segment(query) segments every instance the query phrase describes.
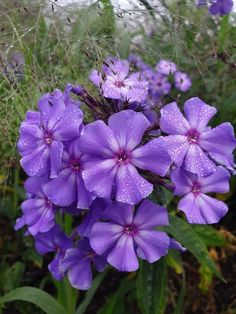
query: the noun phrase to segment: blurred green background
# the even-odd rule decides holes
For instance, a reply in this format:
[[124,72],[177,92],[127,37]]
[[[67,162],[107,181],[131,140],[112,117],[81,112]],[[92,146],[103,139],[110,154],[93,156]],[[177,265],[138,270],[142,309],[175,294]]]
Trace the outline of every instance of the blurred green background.
[[[158,313],[213,313],[236,314],[236,228],[235,199],[236,181],[232,178],[231,193],[216,196],[228,203],[230,211],[220,224],[213,227],[201,226],[189,226],[182,220],[175,220],[181,230],[188,235],[192,251],[181,255],[177,252],[170,253],[162,265],[154,266],[143,264],[139,273],[123,274],[110,270],[102,277],[96,277],[95,284],[89,293],[78,292],[71,287],[65,279],[62,283],[54,282],[47,270],[48,257],[44,259],[35,252],[32,239],[25,237],[23,231],[14,232],[15,219],[20,216],[20,203],[25,197],[23,187],[25,176],[19,165],[16,147],[19,126],[27,110],[36,108],[37,102],[41,95],[57,88],[64,89],[66,83],[81,84],[92,91],[93,87],[87,78],[92,68],[100,68],[104,58],[111,55],[127,58],[131,52],[138,54],[146,62],[154,66],[162,58],[173,60],[181,70],[188,73],[194,84],[188,93],[179,95],[175,92],[166,98],[166,104],[174,99],[180,104],[192,96],[198,96],[207,103],[217,107],[218,113],[213,123],[228,121],[236,125],[236,13],[221,18],[209,16],[206,8],[197,8],[194,1],[134,1],[127,6],[123,2],[104,0],[88,4],[88,1],[79,1],[75,4],[62,6],[59,1],[0,0],[0,297],[22,286],[33,286],[45,291],[66,308],[67,314],[96,313],[102,314],[137,313],[153,314]],[[32,303],[18,301],[1,305],[0,299],[0,313],[44,313]],[[176,209],[176,202],[167,193],[162,201],[171,211]],[[227,283],[214,277],[210,262],[221,272]],[[48,313],[59,313],[55,305]]]

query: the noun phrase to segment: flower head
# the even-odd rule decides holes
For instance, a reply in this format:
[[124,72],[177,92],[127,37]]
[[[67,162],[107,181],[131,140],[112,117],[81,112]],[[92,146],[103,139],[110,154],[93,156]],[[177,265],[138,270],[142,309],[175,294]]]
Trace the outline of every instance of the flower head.
[[151,171],[162,176],[164,176],[168,169],[170,164],[170,158],[164,146],[161,138],[151,140],[145,145],[138,147],[142,139],[144,133],[150,125],[148,119],[141,113],[135,112],[131,110],[126,110],[112,115],[109,119],[108,126],[102,121],[96,121],[85,126],[81,135],[79,144],[81,152],[87,155],[88,161],[84,164],[83,178],[87,189],[98,197],[109,198],[113,190],[117,201],[136,204],[152,192],[153,186],[138,173],[136,167],[145,170]]
[[191,80],[187,74],[182,72],[176,72],[174,76],[175,87],[179,90],[183,92],[187,92],[190,88],[192,84]]
[[211,5],[209,9],[209,12],[214,15],[220,15],[220,16],[228,14],[232,11],[233,7],[233,0],[218,0],[211,4]]
[[214,192],[219,193],[225,193],[229,191],[229,172],[225,168],[221,167],[217,167],[215,172],[211,175],[206,178],[190,173],[180,168],[174,170],[171,176],[171,179],[175,185],[175,194],[184,196],[179,203],[178,208],[183,211],[186,215],[188,222],[192,223],[201,224],[209,224],[216,223],[227,213],[228,209],[227,205],[221,201],[205,194]]
[[153,229],[158,226],[168,225],[168,215],[166,209],[155,204],[148,200],[145,199],[134,214],[134,209],[131,205],[115,202],[108,208],[104,214],[104,217],[108,220],[105,222],[98,222],[94,224],[90,236],[90,243],[95,252],[100,255],[106,253],[108,263],[114,267],[121,271],[134,271],[138,269],[139,265],[137,256],[151,263],[155,262],[163,256],[167,254],[170,242],[169,238],[166,233],[154,230]]
[[106,60],[106,61],[103,67],[103,72],[101,73],[95,70],[92,71],[90,78],[95,85],[100,87],[102,91],[104,97],[114,99],[119,99],[130,102],[139,101],[137,102],[142,102],[146,99],[148,88],[148,83],[140,73],[134,73],[129,76],[129,65],[128,61],[111,58]]
[[55,254],[54,258],[50,264],[48,266],[49,270],[52,274],[55,279],[57,280],[61,280],[64,276],[64,272],[60,269],[60,264],[62,260],[64,257],[66,250],[72,247],[72,240],[64,234],[64,233],[59,226],[60,225],[56,225],[49,231],[45,233],[39,233],[35,238],[35,245],[36,249],[39,253],[39,254],[43,255],[50,252],[55,252]]
[[50,177],[56,177],[61,165],[61,159],[63,148],[63,142],[71,140],[79,136],[83,115],[80,109],[73,104],[65,102],[57,96],[51,96],[45,95],[39,102],[40,112],[29,111],[27,112],[25,121],[21,124],[20,131],[20,137],[17,146],[22,157],[20,162],[23,168],[29,176],[41,176],[50,173]]
[[88,237],[83,239],[79,240],[76,247],[68,249],[65,254],[64,258],[60,264],[60,268],[62,272],[67,272],[68,277],[70,282],[73,287],[82,290],[86,290],[90,288],[92,284],[92,271],[91,267],[93,263],[98,271],[102,272],[106,265],[106,259],[102,256],[98,256],[92,249],[89,243]]
[[169,60],[160,60],[156,67],[157,71],[162,74],[165,75],[167,75],[174,74],[177,70],[176,64],[172,62]]
[[93,198],[90,192],[86,189],[82,175],[83,170],[86,157],[79,151],[79,140],[75,140],[69,143],[68,143],[64,150],[63,149],[61,167],[58,173],[58,176],[47,183],[44,188],[48,199],[52,201],[56,205],[64,207],[76,203],[77,208],[88,208],[91,203]]
[[[43,233],[49,231],[55,224],[55,207],[45,194],[43,188],[48,181],[49,180],[47,176],[42,177],[34,177],[28,178],[25,184],[25,189],[29,196],[28,199],[23,202],[21,206],[23,212],[23,216],[18,221],[16,225],[16,230],[22,227],[26,224],[28,228],[28,232],[34,236],[39,233]],[[23,220],[22,224],[18,223]]]
[[206,104],[198,98],[196,97],[186,101],[184,105],[185,118],[179,109],[176,103],[172,103],[167,105],[161,109],[161,113],[160,126],[161,130],[169,135],[164,138],[164,142],[173,161],[178,167],[182,166],[188,171],[203,176],[207,176],[213,173],[216,167],[215,162],[210,158],[210,154],[217,154],[217,158],[222,160],[230,158],[236,146],[236,141],[234,137],[234,130],[230,123],[224,123],[212,129],[207,126],[208,122],[216,113],[216,109]]

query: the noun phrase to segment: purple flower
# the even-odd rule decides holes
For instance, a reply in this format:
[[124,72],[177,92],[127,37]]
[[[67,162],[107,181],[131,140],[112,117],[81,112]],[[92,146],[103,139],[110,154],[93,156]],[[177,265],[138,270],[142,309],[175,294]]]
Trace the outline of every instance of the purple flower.
[[148,83],[143,77],[140,73],[134,73],[129,76],[129,65],[128,61],[111,58],[105,62],[105,64],[103,67],[103,74],[99,73],[95,70],[91,72],[90,78],[94,83],[96,85],[101,87],[104,97],[114,99],[119,99],[126,100],[130,102],[138,101],[142,102],[146,99],[148,88]]
[[106,222],[98,222],[94,224],[90,236],[90,242],[91,246],[98,255],[106,253],[108,263],[120,271],[134,271],[138,269],[139,265],[137,256],[151,263],[155,262],[167,253],[170,241],[166,233],[154,230],[153,229],[158,226],[168,225],[168,215],[166,209],[155,204],[148,200],[144,200],[137,210],[137,211],[134,215],[134,208],[130,205],[116,202],[109,207],[104,215],[109,220]]
[[50,200],[55,204],[63,207],[68,206],[76,202],[77,208],[88,208],[92,201],[92,197],[91,193],[87,191],[82,176],[84,165],[86,158],[79,150],[79,140],[74,140],[73,142],[69,143],[63,151],[62,156],[62,161],[61,168],[59,172],[57,177],[51,180],[45,185],[44,189],[47,196],[49,200]]
[[85,216],[82,222],[78,227],[77,230],[79,235],[85,237],[89,237],[91,230],[95,222],[97,222],[100,218],[104,217],[102,215],[107,206],[111,203],[111,200],[107,199],[104,199],[99,198],[95,199],[88,210],[86,211]]
[[168,75],[173,74],[176,72],[177,68],[175,64],[175,63],[172,62],[168,60],[160,60],[156,67],[156,70],[160,73],[164,75]]
[[39,254],[43,255],[50,252],[54,252],[56,253],[54,258],[52,262],[48,265],[49,270],[52,274],[53,276],[56,280],[60,280],[64,277],[64,273],[60,268],[60,264],[65,255],[66,250],[72,247],[72,240],[65,235],[62,231],[59,225],[55,225],[51,230],[46,233],[37,234],[35,238],[35,247]]
[[210,6],[209,11],[211,14],[216,15],[224,15],[228,14],[232,11],[233,7],[233,0],[218,0]]
[[169,94],[171,90],[171,84],[168,80],[166,76],[159,73],[154,73],[151,80],[149,82],[149,95],[150,93],[152,97],[158,99],[163,96]]
[[28,227],[28,232],[34,236],[38,234],[39,232],[42,233],[49,231],[55,224],[55,218],[54,214],[55,210],[55,206],[51,203],[47,197],[44,192],[43,187],[48,181],[48,176],[44,177],[32,177],[27,179],[24,186],[26,191],[29,195],[28,199],[23,202],[21,206],[23,212],[23,216],[17,220],[16,227],[16,231],[22,227],[26,224]]
[[29,111],[27,112],[25,121],[21,124],[20,131],[20,137],[17,146],[22,157],[20,162],[23,168],[29,176],[41,176],[50,173],[50,177],[56,177],[61,165],[61,159],[63,148],[63,142],[71,140],[79,136],[83,116],[81,110],[76,106],[71,104],[66,106],[66,104],[59,98],[51,96],[43,96],[39,102],[40,112]]
[[174,76],[175,87],[179,90],[183,92],[187,92],[191,86],[192,84],[191,80],[187,74],[182,72],[176,72]]
[[178,195],[184,195],[184,196],[179,203],[178,208],[183,211],[186,215],[187,219],[189,223],[202,224],[209,224],[216,223],[227,213],[228,209],[227,205],[221,201],[207,195],[205,193],[225,193],[229,191],[229,180],[230,176],[228,171],[222,167],[217,167],[215,172],[211,175],[206,178],[190,173],[180,168],[177,169],[172,172],[171,179],[175,185],[175,194]]
[[210,158],[209,154],[217,154],[218,158],[224,159],[232,157],[232,152],[236,146],[236,141],[234,137],[234,130],[230,123],[224,123],[212,129],[206,126],[208,122],[216,113],[216,108],[209,106],[196,97],[186,101],[184,105],[185,118],[175,102],[167,105],[161,109],[160,127],[162,131],[170,135],[163,138],[169,153],[173,161],[178,167],[182,166],[188,171],[204,176],[212,174],[216,167],[215,162]]
[[91,249],[88,238],[84,238],[78,241],[76,248],[71,248],[66,251],[65,256],[60,264],[60,268],[62,272],[67,272],[68,277],[70,282],[73,287],[82,290],[86,290],[91,288],[92,282],[92,273],[91,264],[93,263],[98,271],[101,272],[103,271],[106,265],[106,260],[103,256],[99,256]]
[[114,191],[117,201],[123,202],[131,204],[136,204],[151,193],[153,189],[152,184],[145,180],[138,172],[136,167],[153,172],[162,176],[166,174],[170,164],[170,158],[163,144],[163,138],[153,139],[143,146],[137,147],[140,143],[143,135],[150,125],[149,121],[142,113],[138,113],[131,110],[126,110],[112,115],[109,119],[108,126],[102,121],[96,121],[85,126],[81,135],[80,142],[80,148],[82,152],[88,155],[88,162],[84,165],[83,177],[88,190],[97,196],[103,198],[110,198],[112,191]]
[[198,0],[197,2],[197,6],[203,6],[207,5],[207,0]]

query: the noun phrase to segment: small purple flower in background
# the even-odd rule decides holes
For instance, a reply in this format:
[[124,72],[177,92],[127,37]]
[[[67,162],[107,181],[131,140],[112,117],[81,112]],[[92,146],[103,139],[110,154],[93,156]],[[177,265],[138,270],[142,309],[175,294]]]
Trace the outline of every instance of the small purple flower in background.
[[171,74],[174,74],[177,70],[176,64],[168,60],[160,60],[158,64],[156,66],[156,70],[160,73],[167,76]]
[[27,225],[29,233],[34,236],[39,233],[43,233],[49,231],[55,224],[55,207],[45,194],[43,188],[48,181],[49,180],[47,176],[43,177],[34,177],[28,178],[26,182],[24,187],[26,191],[29,195],[28,199],[23,202],[21,206],[23,214],[23,216],[17,220],[16,226],[16,230],[17,230],[25,225]]
[[228,14],[233,10],[233,6],[234,4],[233,0],[213,0],[209,1],[205,0],[201,0],[197,1],[197,3],[198,6],[203,6],[207,5],[207,1],[208,2],[210,6],[209,8],[209,12],[213,15],[218,15],[222,16]]
[[230,174],[225,168],[221,167],[217,167],[215,172],[211,175],[206,178],[200,177],[195,174],[190,173],[180,168],[173,171],[171,175],[171,179],[175,185],[175,195],[185,195],[178,204],[178,208],[183,211],[186,215],[187,219],[189,223],[202,224],[209,224],[216,223],[227,213],[228,209],[227,205],[221,201],[207,195],[205,193],[227,193],[229,190],[229,182]]
[[166,76],[159,73],[154,73],[151,80],[150,81],[149,87],[151,96],[158,101],[159,99],[165,95],[167,95],[170,93],[171,89],[171,84],[168,80]]
[[233,7],[233,1],[231,0],[218,0],[210,6],[209,11],[211,14],[216,15],[220,15],[220,16],[228,14],[232,11]]
[[79,136],[83,115],[80,109],[76,106],[71,104],[67,106],[59,97],[47,96],[42,97],[39,103],[40,112],[28,111],[24,122],[22,122],[20,129],[20,137],[17,144],[18,149],[22,157],[20,162],[22,167],[29,176],[41,176],[50,173],[50,177],[56,177],[61,165],[61,159],[63,148],[63,141],[69,141]]
[[179,90],[183,92],[187,92],[190,88],[192,85],[191,79],[189,77],[186,73],[180,72],[176,72],[174,75],[174,79],[175,87]]
[[144,133],[151,124],[143,114],[130,110],[126,110],[112,115],[109,119],[108,126],[102,121],[96,121],[85,126],[81,135],[80,142],[80,149],[83,153],[88,155],[88,161],[84,166],[83,178],[87,189],[99,197],[106,198],[110,198],[112,191],[114,191],[116,196],[116,200],[122,202],[132,204],[136,204],[149,195],[153,189],[153,185],[143,178],[138,172],[136,167],[153,172],[164,177],[169,167],[170,163],[170,158],[164,146],[162,138],[157,138],[152,140],[143,146],[137,147],[140,143]]
[[75,140],[70,143],[68,143],[66,148],[63,150],[61,168],[59,172],[57,177],[51,180],[45,185],[44,189],[47,196],[53,203],[59,206],[65,207],[70,205],[75,202],[77,208],[88,208],[92,201],[92,197],[91,193],[86,190],[83,179],[82,174],[85,161],[85,157],[79,150],[79,140]]
[[104,97],[114,99],[119,99],[130,102],[136,102],[134,101],[142,102],[146,99],[148,88],[148,83],[140,73],[134,73],[129,76],[129,64],[127,60],[122,60],[111,58],[106,61],[103,67],[103,73],[100,73],[95,70],[91,72],[90,78],[93,83],[101,88]]
[[160,128],[164,132],[170,135],[163,138],[173,162],[179,167],[183,166],[187,171],[198,174],[202,176],[207,176],[213,173],[216,168],[216,164],[209,156],[209,154],[217,154],[218,157],[229,159],[232,155],[232,153],[236,146],[236,141],[234,137],[234,131],[232,125],[229,123],[224,123],[212,129],[207,126],[208,122],[216,113],[216,108],[209,106],[199,99],[196,97],[186,101],[184,105],[185,118],[179,109],[176,103],[172,103],[167,105],[161,109]]
[[23,54],[19,52],[14,52],[9,58],[7,57],[0,57],[0,72],[2,72],[8,79],[12,84],[16,84],[24,78],[24,71],[25,59]]
[[155,204],[148,200],[144,200],[138,208],[135,214],[132,206],[127,204],[115,202],[109,207],[107,209],[103,216],[109,220],[106,222],[98,222],[94,224],[90,236],[90,243],[95,252],[100,255],[105,253],[107,256],[107,262],[120,271],[134,271],[138,269],[139,265],[137,256],[151,263],[155,262],[163,256],[167,254],[170,242],[169,238],[165,232],[153,230],[155,227],[168,225],[168,215],[166,209]]
[[47,253],[54,252],[56,253],[54,258],[52,262],[48,265],[48,268],[51,273],[56,280],[61,280],[65,275],[65,274],[60,268],[60,264],[65,255],[66,250],[72,247],[72,240],[64,234],[59,225],[55,225],[51,230],[46,233],[42,233],[38,234],[35,238],[35,247],[39,254],[43,255]]
[[97,271],[102,272],[106,265],[106,260],[103,256],[99,256],[94,252],[90,246],[88,238],[84,238],[79,240],[75,248],[71,248],[67,250],[63,259],[60,264],[60,268],[63,273],[67,273],[70,282],[73,287],[82,290],[86,290],[91,288],[92,282],[92,271],[91,267],[93,263]]

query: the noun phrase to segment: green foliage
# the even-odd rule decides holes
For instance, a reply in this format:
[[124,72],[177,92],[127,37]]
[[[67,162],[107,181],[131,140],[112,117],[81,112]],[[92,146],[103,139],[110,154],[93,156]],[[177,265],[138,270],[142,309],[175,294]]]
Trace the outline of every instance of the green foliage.
[[154,264],[149,264],[146,262],[142,262],[140,268],[138,275],[137,282],[137,295],[138,303],[143,314],[160,314],[164,313],[165,309],[168,290],[167,283],[167,267],[166,262],[164,257],[160,261]]
[[170,221],[170,226],[161,228],[175,238],[194,255],[203,266],[208,268],[212,273],[222,280],[224,280],[222,276],[219,272],[214,262],[209,254],[206,246],[202,240],[194,230],[191,225],[185,222],[181,219],[177,217],[170,215],[169,219]]
[[105,271],[97,275],[93,282],[92,286],[86,293],[85,297],[83,301],[78,307],[75,313],[76,314],[82,314],[86,313],[86,310],[92,299],[94,295],[99,287],[99,286],[106,275],[107,271],[105,269]]
[[6,303],[18,300],[30,302],[42,309],[45,313],[50,314],[67,314],[67,313],[66,309],[61,306],[56,300],[47,293],[39,289],[32,287],[21,287],[23,288],[18,288],[6,294],[1,298],[0,299],[0,306],[2,306]]

